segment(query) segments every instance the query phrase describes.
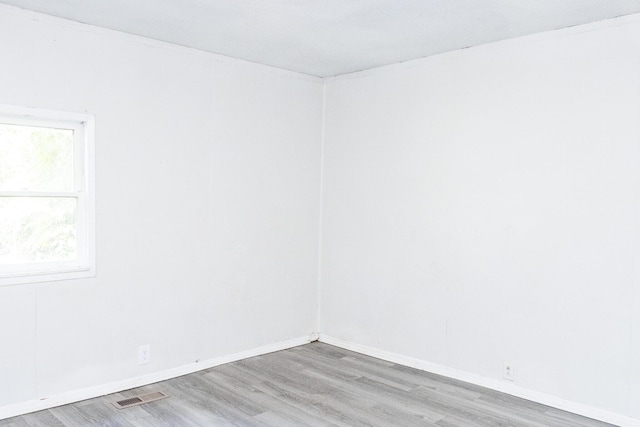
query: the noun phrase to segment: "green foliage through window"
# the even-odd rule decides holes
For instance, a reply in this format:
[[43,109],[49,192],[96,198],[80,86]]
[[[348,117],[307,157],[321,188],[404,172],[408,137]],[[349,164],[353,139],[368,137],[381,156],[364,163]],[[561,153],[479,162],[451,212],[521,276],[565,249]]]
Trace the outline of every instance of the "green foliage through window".
[[[72,260],[77,257],[77,225],[76,221],[78,201],[76,197],[64,197],[59,194],[72,192],[74,183],[74,137],[72,129],[59,129],[9,124],[0,124],[0,265]],[[32,195],[28,192],[45,193]],[[58,193],[50,195],[46,193]]]

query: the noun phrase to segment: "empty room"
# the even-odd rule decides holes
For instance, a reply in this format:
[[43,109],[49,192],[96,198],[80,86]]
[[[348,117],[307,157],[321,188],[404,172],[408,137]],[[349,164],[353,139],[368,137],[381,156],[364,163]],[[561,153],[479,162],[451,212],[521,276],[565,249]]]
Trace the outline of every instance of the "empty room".
[[0,0],[0,426],[459,426],[640,426],[640,0],[92,0]]

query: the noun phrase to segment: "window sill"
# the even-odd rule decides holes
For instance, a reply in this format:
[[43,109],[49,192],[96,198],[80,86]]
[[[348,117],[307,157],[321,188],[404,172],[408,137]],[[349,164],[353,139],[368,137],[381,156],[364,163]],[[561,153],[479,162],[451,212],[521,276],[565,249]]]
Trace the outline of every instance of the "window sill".
[[95,268],[87,267],[78,267],[76,268],[66,268],[57,270],[35,271],[11,273],[0,274],[0,287],[25,284],[30,284],[55,281],[69,280],[94,277],[96,277]]

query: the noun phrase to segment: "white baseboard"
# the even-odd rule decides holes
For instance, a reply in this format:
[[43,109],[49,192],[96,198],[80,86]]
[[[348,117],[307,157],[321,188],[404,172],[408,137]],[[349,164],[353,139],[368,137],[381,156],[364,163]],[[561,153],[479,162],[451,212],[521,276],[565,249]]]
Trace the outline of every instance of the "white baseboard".
[[0,420],[50,408],[118,392],[170,379],[202,370],[251,357],[274,352],[306,344],[312,341],[311,336],[306,336],[280,342],[232,354],[185,365],[170,369],[141,376],[96,386],[67,392],[34,400],[23,402],[17,404],[0,407]]
[[625,427],[640,427],[640,420],[570,401],[551,395],[534,391],[509,383],[484,377],[450,368],[445,366],[359,344],[326,335],[321,333],[318,341],[391,362],[425,371],[459,380],[546,405],[552,407],[608,423]]

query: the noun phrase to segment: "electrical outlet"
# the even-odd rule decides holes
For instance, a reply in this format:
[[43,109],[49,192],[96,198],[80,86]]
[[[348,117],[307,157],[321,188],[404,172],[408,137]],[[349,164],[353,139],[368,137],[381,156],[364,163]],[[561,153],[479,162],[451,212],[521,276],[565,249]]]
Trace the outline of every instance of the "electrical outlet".
[[148,345],[142,345],[139,347],[138,362],[140,364],[146,364],[150,363],[150,345],[146,344]]
[[514,381],[515,377],[515,374],[513,365],[509,362],[504,362],[503,367],[503,378],[510,381]]

